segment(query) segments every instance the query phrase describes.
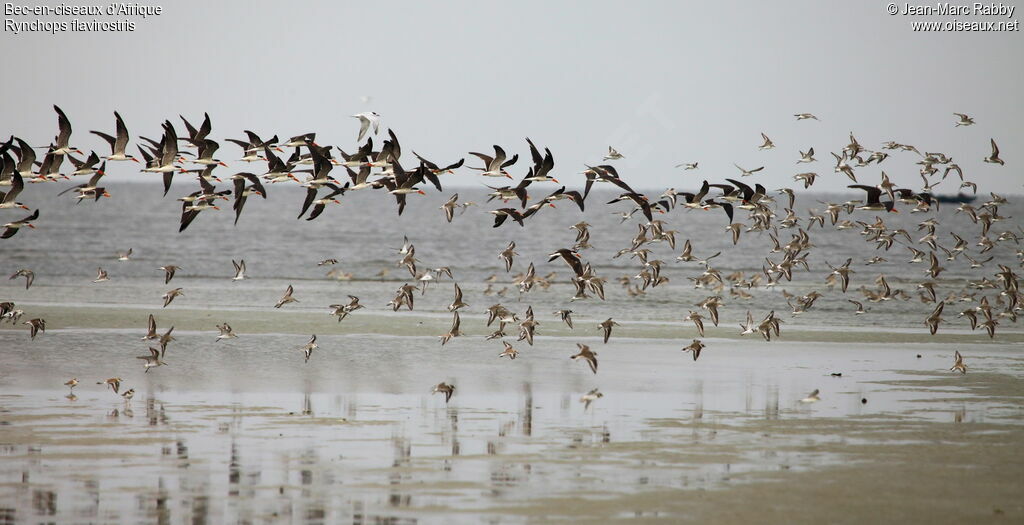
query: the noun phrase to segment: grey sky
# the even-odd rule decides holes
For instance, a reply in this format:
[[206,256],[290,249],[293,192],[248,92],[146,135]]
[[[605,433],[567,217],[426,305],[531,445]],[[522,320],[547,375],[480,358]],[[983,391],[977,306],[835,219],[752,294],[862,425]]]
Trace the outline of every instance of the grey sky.
[[[498,144],[528,156],[524,136],[552,149],[556,159],[556,176],[576,186],[583,163],[598,163],[610,143],[627,157],[616,163],[624,179],[641,188],[687,187],[740,174],[732,165],[768,167],[750,179],[771,188],[794,185],[792,174],[816,170],[822,177],[813,189],[838,190],[850,182],[832,171],[831,151],[840,151],[852,130],[865,147],[876,148],[889,139],[952,155],[982,191],[1021,193],[1019,166],[1024,165],[1024,105],[1020,101],[1024,40],[1021,33],[914,33],[910,21],[953,18],[889,16],[884,2],[759,2],[393,2],[384,3],[166,2],[163,16],[137,20],[135,33],[2,34],[6,80],[0,86],[3,134],[13,133],[41,145],[57,131],[52,103],[61,105],[75,125],[73,145],[100,150],[106,145],[86,132],[90,129],[113,130],[112,110],[120,110],[132,135],[159,136],[159,122],[182,115],[200,121],[203,110],[212,113],[215,140],[241,136],[241,129],[285,136],[317,130],[319,141],[353,149],[359,124],[349,114],[373,109],[398,133],[404,148],[443,162]],[[899,152],[881,166],[897,184],[921,187],[913,154]],[[983,164],[990,136],[999,143],[1006,167]],[[814,146],[818,163],[796,166],[798,152]],[[971,114],[978,124],[955,129],[953,111]],[[879,167],[857,169],[863,182],[877,184]],[[758,152],[762,130],[776,142],[777,150]],[[238,148],[222,141],[221,159],[238,159]],[[467,172],[450,180],[461,185],[483,184]],[[699,160],[701,169],[684,173],[673,165]],[[794,121],[797,112],[814,112],[822,121]],[[962,20],[1012,20],[1024,15],[1015,11],[1013,18],[957,17]],[[954,193],[957,183],[939,185],[939,193]],[[120,163],[115,173],[133,173],[134,168]]]

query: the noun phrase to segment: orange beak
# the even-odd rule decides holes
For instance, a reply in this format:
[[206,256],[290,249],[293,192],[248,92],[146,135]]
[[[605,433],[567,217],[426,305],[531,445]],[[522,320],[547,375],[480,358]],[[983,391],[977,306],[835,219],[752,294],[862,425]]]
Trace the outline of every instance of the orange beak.
[[224,167],[228,167],[228,165],[227,164],[223,162],[219,162],[218,164]]
[[418,190],[417,193],[423,195],[425,195],[425,192],[421,190]]
[[133,157],[131,157],[130,160],[132,160],[134,162],[138,163],[141,162],[137,159]]
[[97,170],[97,173],[101,175],[105,175],[105,171],[103,170]]
[[18,206],[21,208],[27,210],[29,210],[29,207],[25,205],[21,204],[23,205]]
[[559,183],[559,181],[555,178],[552,177],[552,181],[556,183]]
[[220,210],[220,208],[218,206],[214,205],[213,204],[213,208],[216,210]]
[[30,228],[34,229],[36,228],[33,224],[29,223],[27,223],[26,226],[28,226]]

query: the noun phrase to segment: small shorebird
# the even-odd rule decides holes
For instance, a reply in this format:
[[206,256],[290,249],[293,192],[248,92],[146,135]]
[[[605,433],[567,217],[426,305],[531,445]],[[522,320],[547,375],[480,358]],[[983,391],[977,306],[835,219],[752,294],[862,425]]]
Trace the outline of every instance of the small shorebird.
[[146,374],[151,368],[168,364],[161,360],[161,354],[158,349],[151,347],[149,349],[151,355],[137,356],[137,359],[145,360],[144,364],[145,372]]
[[956,127],[973,125],[975,123],[974,119],[965,114],[959,113],[954,113],[955,116],[960,117],[955,126]]
[[274,308],[281,308],[283,305],[294,302],[298,302],[298,300],[292,297],[293,291],[292,285],[289,285],[281,299],[275,304]]
[[459,194],[455,193],[448,201],[440,207],[444,212],[447,222],[450,223],[452,222],[454,215],[454,211],[458,204]]
[[64,385],[69,387],[71,393],[73,393],[73,388],[79,384],[79,382],[77,378],[73,378],[68,381],[64,383]]
[[97,269],[97,274],[96,278],[91,282],[95,283],[104,282],[109,281],[108,273],[99,266]]
[[129,261],[133,253],[133,249],[129,248],[126,252],[117,252],[117,261]]
[[799,113],[801,114],[796,114],[794,115],[798,121],[801,120],[810,119],[819,120],[816,116],[810,113]]
[[609,160],[619,160],[625,157],[618,152],[610,145],[608,148],[608,154],[604,156],[602,160],[606,161]]
[[442,382],[432,388],[432,394],[437,393],[443,393],[445,397],[445,402],[447,403],[453,395],[455,389],[454,385],[447,384],[446,382]]
[[[135,393],[135,389],[130,389],[125,392],[121,394],[124,399],[126,404],[130,403],[130,402],[133,397]],[[126,410],[126,414],[128,412],[127,408]]]
[[461,308],[468,306],[470,306],[463,301],[463,293],[461,289],[457,283],[454,283],[454,287],[455,295],[453,300],[451,304],[447,306],[448,311],[453,312]]
[[675,166],[676,168],[683,167],[685,171],[686,170],[689,170],[698,169],[699,162],[695,162],[691,163],[682,163]]
[[31,339],[35,340],[34,339],[39,332],[45,332],[46,327],[46,323],[44,319],[39,318],[35,318],[25,322],[24,324],[29,325]]
[[797,162],[797,164],[802,163],[808,163],[817,161],[813,158],[814,153],[814,149],[812,146],[807,152],[801,151],[799,152],[801,157]]
[[593,402],[600,398],[604,395],[596,388],[590,391],[582,396],[581,396],[580,400],[584,405],[584,411],[586,411]]
[[305,363],[308,363],[310,357],[313,350],[318,348],[316,341],[317,337],[314,333],[308,343],[299,349],[305,353]]
[[159,335],[157,333],[157,327],[154,315],[150,314],[148,318],[148,328],[147,335],[142,338],[142,340],[154,340],[159,339]]
[[1006,164],[1003,160],[999,158],[999,151],[998,147],[994,141],[994,139],[990,139],[991,149],[991,154],[987,157],[982,160],[987,163],[992,163],[1002,165]]
[[101,385],[108,385],[116,395],[119,391],[120,384],[123,380],[118,377],[114,377],[105,380],[97,382],[96,384]]
[[237,338],[237,335],[233,331],[232,327],[227,323],[222,324],[224,325],[216,325],[216,326],[220,332],[215,341],[219,341],[223,339]]
[[323,266],[334,265],[338,263],[338,260],[334,258],[329,258],[321,261],[317,263],[317,266]]
[[458,312],[454,310],[453,315],[452,325],[450,329],[445,335],[439,336],[441,341],[442,346],[446,344],[452,338],[460,336],[464,334],[460,331],[460,316]]
[[762,145],[757,149],[763,150],[772,149],[776,146],[766,134],[762,132],[761,135],[764,141]]
[[514,360],[518,355],[518,351],[512,347],[512,345],[506,342],[502,341],[505,347],[503,351],[499,354],[498,358],[505,357],[509,357],[510,360]]
[[598,366],[597,355],[596,353],[591,351],[589,347],[585,344],[577,343],[579,350],[577,354],[570,356],[571,359],[576,360],[583,360],[587,362],[594,374],[596,374]]
[[175,288],[165,293],[162,297],[164,301],[163,307],[167,306],[173,301],[175,297],[184,295],[182,289],[183,288]]
[[573,312],[572,310],[565,309],[554,312],[555,315],[559,315],[562,321],[568,325],[570,329],[573,329],[573,324],[571,316]]
[[743,168],[738,165],[734,163],[734,166],[741,171],[741,176],[750,176],[754,174],[763,170],[764,166],[748,170]]
[[955,351],[955,361],[954,365],[950,369],[950,371],[958,371],[965,375],[967,370],[967,366],[963,362],[962,356],[959,351]]
[[235,274],[232,280],[237,281],[242,280],[246,278],[245,274],[246,270],[246,267],[244,259],[240,259],[237,263],[233,260],[231,261],[235,270]]
[[854,311],[855,315],[859,315],[865,313],[866,313],[866,311],[862,303],[857,301],[851,300],[848,299],[848,302],[852,303],[857,308],[855,312]]
[[350,302],[347,304],[333,304],[329,306],[332,310],[331,315],[338,316],[338,323],[349,314],[356,310],[365,307],[359,303],[359,298],[349,294]]
[[819,390],[815,389],[809,394],[804,398],[799,400],[802,403],[812,403],[820,401]]
[[499,257],[505,262],[506,272],[509,272],[513,263],[514,256],[518,254],[514,251],[516,246],[515,241],[510,241],[508,247],[499,254]]
[[171,326],[163,335],[159,337],[158,341],[160,345],[161,351],[161,358],[165,354],[167,346],[170,342],[177,339],[171,335],[174,329],[174,326]]
[[612,326],[618,326],[619,324],[613,321],[612,318],[608,318],[605,322],[599,323],[598,328],[603,330],[603,339],[604,343],[607,343],[612,331]]
[[9,278],[9,280],[14,279],[18,277],[25,277],[26,279],[25,289],[27,290],[33,284],[34,280],[34,272],[28,269],[19,269],[16,273],[12,274]]
[[701,337],[704,337],[704,333],[703,316],[697,312],[689,311],[689,315],[684,318],[683,317],[683,321],[692,321],[695,325],[698,332]]
[[941,316],[945,302],[940,301],[933,311],[926,319],[924,323],[929,329],[931,336],[936,334],[939,324],[944,321]]
[[174,265],[167,265],[157,268],[165,272],[165,284],[168,284],[170,280],[174,277],[176,271],[182,269],[178,266]]
[[688,351],[692,352],[693,358],[695,362],[698,358],[702,350],[706,346],[699,339],[694,339],[691,344],[681,349],[684,352]]

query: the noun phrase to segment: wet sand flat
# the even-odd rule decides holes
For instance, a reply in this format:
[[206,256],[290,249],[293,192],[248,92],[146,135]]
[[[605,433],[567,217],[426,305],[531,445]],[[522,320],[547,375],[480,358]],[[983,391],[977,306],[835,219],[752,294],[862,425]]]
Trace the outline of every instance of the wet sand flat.
[[[901,345],[711,339],[712,346],[695,362],[672,341],[625,338],[594,346],[601,360],[600,375],[569,359],[576,339],[549,337],[542,348],[521,347],[520,359],[508,363],[457,339],[438,356],[435,342],[421,337],[325,335],[308,365],[303,365],[298,334],[250,334],[236,341],[213,344],[206,333],[189,334],[167,353],[170,364],[145,374],[125,351],[103,342],[125,337],[120,330],[87,333],[94,345],[79,351],[72,367],[62,346],[74,343],[74,331],[57,332],[3,369],[0,386],[0,510],[13,521],[102,522],[278,522],[515,523],[570,519],[583,522],[650,521],[809,523],[1012,522],[1024,519],[1021,440],[1024,436],[1024,361],[1015,345],[942,343]],[[129,404],[97,382],[114,369],[139,393]],[[72,399],[54,381],[73,368],[82,382]],[[428,389],[442,379],[458,385],[449,405]],[[965,375],[948,371],[954,348],[963,352],[970,371]],[[605,394],[586,410],[578,397],[597,386]],[[799,403],[813,388],[821,391],[819,403]],[[0,331],[0,344],[17,335]],[[423,358],[407,364],[410,353]]]

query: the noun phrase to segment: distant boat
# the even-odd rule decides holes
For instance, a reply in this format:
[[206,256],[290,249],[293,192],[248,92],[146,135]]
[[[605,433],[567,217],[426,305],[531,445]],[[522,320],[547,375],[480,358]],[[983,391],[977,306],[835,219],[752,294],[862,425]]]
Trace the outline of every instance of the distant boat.
[[935,198],[938,202],[943,203],[968,203],[972,202],[977,199],[976,195],[968,195],[963,193],[959,193],[955,195],[936,195]]

